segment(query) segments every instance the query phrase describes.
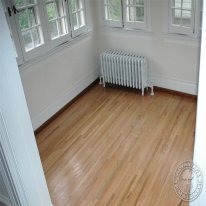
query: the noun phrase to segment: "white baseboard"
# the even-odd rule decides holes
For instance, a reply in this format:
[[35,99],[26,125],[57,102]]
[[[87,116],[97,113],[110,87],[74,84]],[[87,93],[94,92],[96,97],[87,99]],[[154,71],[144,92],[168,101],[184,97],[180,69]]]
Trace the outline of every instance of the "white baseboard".
[[9,199],[1,194],[0,195],[0,204],[1,202],[7,206],[11,206],[10,201]]
[[156,86],[160,87],[177,91],[186,93],[188,94],[197,95],[198,89],[198,84],[196,83],[188,82],[180,80],[175,79],[171,79],[160,77],[154,76],[150,76],[150,80],[154,86]]
[[53,102],[49,105],[35,117],[31,117],[32,121],[33,129],[35,130],[39,127],[50,118],[63,107],[73,99],[87,87],[94,81],[99,77],[98,73],[92,73],[80,80],[71,87],[70,86],[69,90],[54,102]]

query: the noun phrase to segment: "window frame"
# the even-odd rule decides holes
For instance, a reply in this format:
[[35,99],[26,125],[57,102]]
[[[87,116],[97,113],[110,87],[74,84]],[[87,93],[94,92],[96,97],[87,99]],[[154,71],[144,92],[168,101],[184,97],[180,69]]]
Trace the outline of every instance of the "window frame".
[[173,35],[182,36],[186,36],[194,38],[198,38],[199,37],[201,32],[200,25],[201,16],[200,14],[201,4],[200,0],[193,0],[193,9],[191,13],[192,14],[191,21],[191,28],[182,26],[174,25],[172,25],[172,0],[168,0],[167,3],[167,13],[165,14],[166,16],[165,29],[164,29],[166,33]]
[[120,0],[121,2],[121,20],[119,21],[107,20],[105,15],[106,13],[106,9],[105,0],[103,6],[104,18],[104,22],[106,26],[113,27],[117,27],[125,29],[130,29],[140,31],[151,32],[151,0],[144,0],[144,22],[137,21],[131,22],[127,21],[127,0]]
[[[65,18],[67,22],[67,27],[68,33],[64,35],[61,35],[60,37],[53,39],[51,37],[51,33],[49,27],[49,20],[48,18],[46,4],[47,4],[46,0],[43,0],[44,2],[43,6],[45,18],[46,19],[46,23],[48,35],[50,45],[51,49],[52,49],[58,46],[59,45],[63,44],[63,43],[71,40],[72,39],[71,34],[71,27],[70,23],[69,14],[67,7],[68,7],[67,2],[65,0],[61,0],[65,8],[64,7],[65,11]],[[52,0],[49,2],[54,2],[57,0]]]
[[[73,17],[72,7],[71,4],[71,0],[67,0],[68,2],[69,14],[71,29],[73,39],[74,38],[84,33],[88,32],[87,22],[86,9],[86,5],[85,0],[75,0],[78,1],[82,1],[82,8],[80,9],[78,9],[83,11],[83,13],[85,24],[84,26],[80,27],[79,28],[75,30],[74,26],[74,22],[72,21]],[[74,11],[77,12],[79,11]]]
[[29,51],[26,51],[25,48],[24,41],[21,32],[20,26],[19,26],[17,14],[13,14],[13,10],[11,16],[9,14],[7,8],[9,7],[11,10],[14,4],[14,0],[3,0],[5,8],[5,13],[11,30],[11,34],[17,54],[17,61],[18,65],[22,65],[30,61],[30,60],[35,59],[41,56],[41,55],[49,53],[51,51],[55,48],[60,46],[61,45],[74,39],[78,36],[85,34],[88,32],[88,25],[86,13],[86,11],[87,13],[85,0],[82,0],[83,2],[84,17],[85,25],[79,29],[76,29],[74,32],[73,26],[73,22],[71,21],[70,8],[71,4],[70,3],[71,0],[59,0],[63,2],[66,15],[68,34],[63,35],[58,38],[54,39],[51,38],[51,33],[49,30],[49,23],[46,6],[46,1],[44,0],[36,0],[36,2],[38,13],[38,18],[41,24],[42,38],[43,36],[44,43],[41,45]]

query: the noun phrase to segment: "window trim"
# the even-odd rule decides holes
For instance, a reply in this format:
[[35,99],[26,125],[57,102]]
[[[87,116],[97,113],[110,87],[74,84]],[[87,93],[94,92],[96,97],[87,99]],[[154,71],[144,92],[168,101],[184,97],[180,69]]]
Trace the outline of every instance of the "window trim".
[[189,30],[184,28],[180,26],[176,26],[177,28],[174,26],[171,27],[172,22],[171,13],[171,0],[168,0],[163,3],[164,18],[163,19],[163,33],[169,35],[180,37],[181,36],[186,36],[192,38],[199,38],[200,36],[200,20],[201,16],[200,15],[201,3],[200,1],[202,0],[194,0],[194,9],[193,14],[194,12],[193,23],[193,27],[190,29]]
[[127,11],[126,13],[127,7],[126,1],[128,0],[120,0],[121,2],[121,20],[119,21],[108,20],[106,19],[105,10],[105,1],[103,1],[102,8],[103,8],[104,20],[105,25],[109,27],[113,27],[122,28],[128,30],[135,30],[140,31],[151,32],[151,0],[144,0],[145,5],[144,8],[144,18],[145,18],[144,22],[128,22],[127,19]]
[[17,15],[14,15],[12,11],[12,16],[9,16],[7,9],[8,7],[12,9],[12,5],[14,5],[14,0],[5,0],[4,3],[5,8],[5,12],[8,22],[10,26],[12,39],[13,39],[18,57],[17,56],[17,61],[18,65],[22,65],[26,64],[31,61],[39,58],[43,55],[46,55],[53,51],[55,48],[60,46],[63,44],[71,42],[71,40],[73,40],[78,36],[88,33],[88,24],[87,15],[86,17],[87,10],[85,0],[81,0],[83,1],[84,16],[85,24],[82,28],[78,29],[75,31],[73,31],[72,26],[70,12],[70,3],[69,5],[70,0],[62,0],[64,3],[66,13],[66,17],[68,29],[68,34],[63,35],[59,38],[53,39],[52,41],[51,36],[49,30],[49,24],[46,7],[46,3],[45,0],[36,0],[39,18],[41,22],[42,35],[45,43],[31,50],[26,52],[20,28],[18,22]]
[[74,24],[72,20],[71,21],[72,17],[72,14],[73,16],[72,11],[71,0],[68,0],[69,14],[70,21],[71,27],[72,37],[74,38],[82,34],[87,32],[88,30],[88,26],[86,25],[88,25],[86,13],[87,13],[86,10],[86,5],[85,0],[81,0],[82,2],[83,8],[82,8],[84,16],[85,25],[75,30],[74,28]]
[[51,38],[51,34],[49,30],[49,21],[47,13],[46,3],[45,0],[43,0],[44,2],[43,6],[43,10],[45,18],[48,35],[48,39],[50,40],[48,40],[50,47],[50,49],[52,49],[58,46],[59,45],[63,44],[63,43],[68,41],[71,40],[72,36],[71,38],[71,27],[70,23],[69,14],[67,7],[68,7],[67,2],[64,1],[66,0],[61,0],[65,8],[66,15],[67,25],[68,33],[64,35],[61,36],[61,37],[53,39]]

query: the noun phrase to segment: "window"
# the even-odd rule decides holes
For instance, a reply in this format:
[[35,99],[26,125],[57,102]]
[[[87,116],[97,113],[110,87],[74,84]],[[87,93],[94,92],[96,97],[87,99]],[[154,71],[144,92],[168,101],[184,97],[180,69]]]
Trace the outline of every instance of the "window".
[[85,5],[84,0],[15,0],[7,1],[5,0],[5,6],[7,9],[7,18],[9,21],[10,28],[17,52],[18,57],[17,60],[19,64],[20,64],[42,54],[59,45],[85,32],[87,28],[86,23]]
[[85,1],[81,0],[71,0],[70,3],[70,17],[72,20],[72,30],[73,36],[78,36],[80,33],[85,32],[86,26],[85,9]]
[[169,0],[169,29],[168,27],[169,33],[170,33],[194,36],[198,34],[201,26],[200,25],[201,16],[200,12],[200,2],[202,1],[196,0]]
[[135,29],[146,30],[150,30],[150,0],[105,0],[104,2],[105,20],[106,24],[112,26],[117,27],[121,27]]

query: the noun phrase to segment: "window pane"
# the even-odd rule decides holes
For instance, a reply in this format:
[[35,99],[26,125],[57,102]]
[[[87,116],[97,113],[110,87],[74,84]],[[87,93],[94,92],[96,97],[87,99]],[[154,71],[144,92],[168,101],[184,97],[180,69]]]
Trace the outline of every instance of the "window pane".
[[29,21],[28,14],[27,10],[21,10],[18,14],[18,19],[19,25],[21,30],[27,28],[29,28]]
[[173,7],[177,8],[181,8],[181,0],[173,0]]
[[49,3],[46,5],[48,18],[49,20],[57,18],[56,4],[54,1],[53,3]]
[[128,3],[126,4],[133,5],[139,5],[144,6],[144,0],[128,0]]
[[23,32],[22,31],[23,41],[24,39],[25,50],[28,51],[34,48],[34,45],[32,39],[32,34],[30,30],[28,30]]
[[84,12],[82,11],[80,12],[78,12],[79,28],[80,27],[81,27],[85,25],[84,16]]
[[72,15],[72,19],[74,30],[78,29],[79,28],[77,20],[77,13],[76,13]]
[[36,2],[36,0],[14,0],[14,4],[18,7],[29,5],[31,4],[35,4]]
[[31,27],[32,26],[36,25],[37,24],[35,15],[34,8],[29,8],[28,11],[29,19]]
[[75,12],[77,9],[76,0],[71,0],[71,6],[72,12]]
[[108,0],[108,4],[106,8],[106,19],[111,20],[112,20],[116,21],[121,20],[121,1],[119,0]]
[[49,23],[49,27],[51,34],[51,38],[53,39],[58,37],[59,35],[58,30],[58,26],[57,21],[52,21],[50,22]]
[[176,25],[180,25],[181,23],[181,10],[179,9],[173,9],[172,13],[173,19],[172,18],[172,23]]
[[32,29],[32,34],[35,47],[37,47],[41,45],[41,41],[39,33],[39,29],[40,28],[36,27]]
[[129,21],[139,21],[144,22],[144,7],[131,7],[127,8],[129,9]]
[[24,4],[24,0],[14,0],[14,4],[17,6],[23,6]]
[[182,13],[182,26],[191,27],[191,11],[189,11],[183,10]]
[[192,9],[192,0],[183,0],[183,9]]
[[67,24],[66,18],[61,18],[59,24],[60,24],[60,28],[61,30],[60,31],[61,35],[67,34],[68,33]]

